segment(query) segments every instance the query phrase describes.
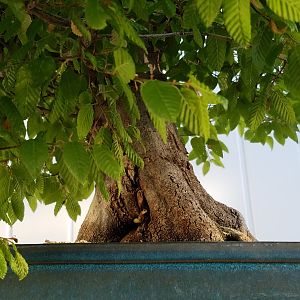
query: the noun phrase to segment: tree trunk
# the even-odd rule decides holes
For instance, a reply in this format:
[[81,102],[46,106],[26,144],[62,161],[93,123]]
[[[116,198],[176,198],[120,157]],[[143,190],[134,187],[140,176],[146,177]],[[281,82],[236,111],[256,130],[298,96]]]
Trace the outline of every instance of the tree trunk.
[[175,126],[168,125],[168,141],[164,144],[151,122],[145,109],[141,106],[141,119],[139,124],[144,148],[137,149],[144,161],[144,169],[133,167],[131,163],[126,163],[126,173],[122,179],[123,189],[120,195],[118,195],[116,184],[111,181],[107,183],[111,196],[110,201],[105,201],[97,189],[90,208],[78,234],[77,241],[85,241],[98,243],[103,242],[192,241],[217,241],[234,240],[251,241],[255,240],[249,231],[240,213],[234,209],[216,201],[206,192],[197,179],[188,160],[186,150],[178,137]]

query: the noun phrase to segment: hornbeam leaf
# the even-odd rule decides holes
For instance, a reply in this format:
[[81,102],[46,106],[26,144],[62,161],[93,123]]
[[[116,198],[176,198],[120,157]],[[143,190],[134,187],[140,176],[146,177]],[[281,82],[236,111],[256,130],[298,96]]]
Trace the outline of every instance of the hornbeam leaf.
[[287,87],[293,94],[299,97],[300,93],[300,46],[298,46],[293,49],[289,55],[288,60],[288,65],[284,80]]
[[21,146],[20,149],[20,155],[22,162],[26,168],[29,173],[33,176],[36,176],[38,172],[40,172],[41,169],[48,157],[48,148],[46,144],[42,141],[37,139],[26,140]]
[[84,182],[89,172],[90,161],[88,153],[86,152],[84,148],[80,143],[76,142],[69,142],[65,144],[63,152],[63,159],[65,164],[69,171],[75,178],[77,180],[82,183]]
[[95,145],[93,148],[93,157],[96,165],[98,169],[114,179],[119,179],[121,175],[122,169],[115,156],[114,155],[106,145]]
[[153,114],[168,121],[175,122],[180,112],[180,105],[182,97],[181,93],[179,91],[176,87],[169,83],[156,80],[149,80],[142,85],[141,90],[141,94],[144,101],[148,110]]
[[215,19],[217,15],[220,11],[221,3],[222,5],[222,0],[209,0],[211,1],[203,0],[196,0],[196,4],[198,11],[200,17],[203,23],[204,23],[206,27],[209,27]]
[[94,112],[92,104],[85,104],[80,107],[77,119],[77,131],[79,139],[82,139],[86,137],[90,130],[92,126],[94,117]]
[[0,1],[3,2],[8,5],[11,10],[15,16],[21,24],[21,26],[19,32],[19,38],[23,45],[24,44],[28,41],[26,33],[32,21],[30,16],[26,11],[25,5],[23,0],[5,1]]
[[266,109],[266,102],[264,98],[260,98],[262,99],[259,99],[252,104],[250,110],[250,128],[251,130],[255,130],[260,126],[263,121],[265,117]]
[[6,274],[8,269],[6,260],[3,252],[2,251],[1,249],[0,252],[0,278],[3,279],[4,279],[4,278]]
[[227,0],[223,2],[224,18],[224,22],[227,30],[232,37],[235,41],[243,46],[247,46],[249,44],[251,37],[251,31],[250,8],[250,0]]
[[17,79],[15,87],[15,102],[18,109],[24,118],[26,117],[35,110],[35,106],[36,106],[40,99],[41,88],[33,86],[33,83],[31,77],[31,73],[27,65],[20,68],[17,74]]
[[86,0],[85,7],[85,16],[87,23],[91,28],[95,29],[100,30],[106,27],[107,26],[106,21],[108,18],[107,14],[105,12],[101,6],[98,0]]
[[131,80],[134,79],[136,71],[135,69],[135,65],[133,60],[129,53],[124,49],[120,48],[113,52],[115,53],[114,54],[115,66],[116,66],[115,70],[118,75],[122,78],[125,83],[127,83]]
[[267,0],[267,4],[270,8],[272,10],[278,15],[285,19],[292,21],[299,22],[300,20],[300,1],[298,0]]

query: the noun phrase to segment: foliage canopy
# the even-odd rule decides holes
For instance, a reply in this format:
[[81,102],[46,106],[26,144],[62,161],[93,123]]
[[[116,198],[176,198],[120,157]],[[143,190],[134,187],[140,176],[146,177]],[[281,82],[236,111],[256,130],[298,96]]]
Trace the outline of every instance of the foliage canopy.
[[[197,164],[203,163],[203,173],[208,172],[211,163],[222,166],[221,159],[227,148],[217,137],[221,134],[227,134],[236,128],[245,139],[273,146],[273,138],[283,145],[288,137],[297,141],[297,125],[300,120],[300,0],[211,0],[189,0],[185,1],[169,0],[38,0],[34,1],[14,0],[0,0],[0,219],[10,224],[23,219],[25,198],[34,212],[39,200],[45,204],[55,203],[55,215],[64,205],[73,220],[80,214],[79,201],[88,197],[96,185],[105,197],[109,197],[104,181],[107,175],[115,180],[121,189],[121,178],[124,171],[123,158],[124,153],[136,166],[143,167],[143,161],[134,148],[135,141],[142,143],[137,125],[140,113],[138,103],[140,94],[154,125],[166,142],[166,122],[175,122],[185,143],[190,137],[192,148],[190,159],[196,159]],[[129,117],[124,119],[119,110],[121,105]],[[6,262],[0,257],[0,268]],[[1,252],[6,253],[3,245]]]

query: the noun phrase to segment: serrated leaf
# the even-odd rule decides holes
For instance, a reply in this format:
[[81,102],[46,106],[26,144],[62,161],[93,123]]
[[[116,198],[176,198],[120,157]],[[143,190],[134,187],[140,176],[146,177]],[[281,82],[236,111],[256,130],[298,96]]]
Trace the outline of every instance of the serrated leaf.
[[77,218],[81,213],[81,208],[78,202],[79,201],[77,201],[69,196],[67,199],[65,206],[66,206],[66,211],[67,209],[68,214],[73,221],[76,222]]
[[80,107],[77,119],[77,131],[79,139],[82,139],[86,137],[90,130],[92,126],[94,118],[94,110],[92,104],[85,104],[81,106]]
[[252,104],[250,108],[250,129],[252,130],[256,130],[262,123],[265,117],[266,109],[266,102],[264,98],[260,98],[262,99],[259,99],[253,103]]
[[134,79],[136,72],[135,68],[135,64],[132,58],[128,52],[124,49],[120,48],[114,51],[114,53],[115,67],[116,65],[115,71],[121,78],[124,82],[124,83],[128,83],[130,80]]
[[272,106],[277,114],[281,117],[283,121],[290,125],[296,124],[297,123],[295,113],[292,105],[288,98],[286,98],[284,94],[282,92],[278,91],[274,91],[271,96]]
[[267,5],[278,15],[287,20],[298,22],[300,21],[300,2],[297,0],[267,0]]
[[164,143],[167,143],[167,135],[166,120],[162,118],[161,118],[155,114],[150,111],[149,112],[150,118],[152,122],[154,127],[158,132],[161,138]]
[[161,2],[160,0],[163,10],[167,17],[173,17],[176,13],[176,5],[172,2],[174,1],[168,0],[162,0]]
[[222,0],[209,0],[211,1],[203,0],[195,0],[198,12],[200,17],[202,21],[206,27],[210,27],[210,26],[220,11],[221,3],[222,5]]
[[8,269],[7,264],[4,253],[3,253],[1,249],[0,254],[0,278],[3,279],[4,279],[7,273]]
[[210,162],[209,161],[205,161],[202,168],[203,175],[205,175],[209,172],[210,168]]
[[14,104],[9,97],[0,97],[0,106],[1,112],[5,114],[9,123],[9,126],[12,131],[18,133],[22,136],[25,136],[26,129],[25,128],[22,116],[21,115]]
[[114,155],[106,145],[94,145],[93,150],[93,157],[96,165],[98,169],[105,173],[107,175],[111,177],[116,180],[120,178],[122,171],[122,169],[118,161]]
[[100,30],[106,27],[107,25],[106,20],[107,22],[108,17],[104,10],[101,6],[99,1],[95,0],[86,0],[85,3],[85,16],[87,23],[91,28],[95,29]]
[[15,257],[10,262],[10,266],[13,272],[18,276],[19,280],[22,280],[27,276],[29,268],[27,263],[25,259],[23,257],[17,250],[14,244],[13,244],[15,252]]
[[151,114],[156,115],[161,118],[170,121],[175,122],[180,112],[180,105],[182,96],[178,89],[170,83],[168,83],[156,80],[149,80],[142,85],[141,90],[141,94],[144,102],[148,110],[151,111]]
[[17,74],[16,80],[15,91],[15,102],[18,109],[23,117],[27,117],[34,111],[36,106],[40,99],[41,88],[34,86],[31,76],[31,72],[28,66],[25,65],[20,68]]
[[10,8],[13,13],[19,21],[21,25],[19,32],[19,38],[22,43],[23,44],[24,44],[28,41],[26,33],[32,21],[30,16],[27,12],[26,10],[24,1],[20,0],[15,0],[13,1],[7,1],[7,3],[6,3]]
[[82,145],[77,142],[69,142],[65,144],[63,151],[63,159],[64,163],[70,172],[76,179],[78,182],[83,183],[85,180],[89,172],[89,168],[90,160],[88,153],[87,153]]
[[41,140],[35,139],[25,141],[21,146],[20,149],[20,155],[22,162],[30,174],[35,177],[41,170],[42,167],[48,157],[48,148],[46,144]]
[[23,221],[24,217],[24,215],[25,207],[23,202],[23,198],[22,198],[15,192],[11,197],[10,199],[11,201],[13,211],[18,220]]
[[250,8],[250,0],[227,0],[223,2],[223,10],[224,22],[227,30],[234,40],[238,43],[243,46],[247,46],[250,42],[251,38],[251,31]]
[[285,74],[284,80],[287,87],[294,95],[299,96],[300,96],[300,46],[296,46],[298,47],[293,48],[288,57],[288,64],[287,71]]
[[208,36],[206,46],[206,55],[208,64],[212,71],[220,71],[224,63],[226,55],[226,49],[227,45],[226,41],[218,39],[213,36]]

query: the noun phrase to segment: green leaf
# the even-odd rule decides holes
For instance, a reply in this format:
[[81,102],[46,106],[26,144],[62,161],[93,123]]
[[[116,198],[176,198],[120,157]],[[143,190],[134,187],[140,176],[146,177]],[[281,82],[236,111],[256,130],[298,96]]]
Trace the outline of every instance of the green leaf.
[[300,4],[299,0],[267,0],[267,5],[278,15],[287,20],[298,22],[300,21]]
[[48,148],[46,144],[41,140],[35,139],[25,141],[21,146],[20,149],[20,155],[22,162],[26,168],[29,173],[34,177],[40,172],[43,165],[47,159],[48,157]]
[[94,110],[92,104],[85,104],[81,106],[80,107],[77,119],[77,131],[79,139],[82,139],[86,137],[90,130],[92,126],[94,118]]
[[209,172],[210,168],[210,162],[209,161],[205,161],[202,168],[203,175],[205,175]]
[[51,79],[56,69],[56,65],[54,59],[51,57],[42,55],[38,58],[34,60],[30,63],[31,76],[33,84],[38,87],[39,86],[40,86],[46,82],[50,79]]
[[17,250],[16,246],[13,243],[12,245],[15,251],[15,257],[10,262],[10,266],[13,272],[18,276],[19,280],[22,280],[27,276],[29,268],[27,263],[25,259],[23,257]]
[[32,21],[30,16],[29,15],[26,11],[25,4],[23,0],[15,0],[13,1],[7,1],[3,2],[6,3],[10,8],[13,13],[19,21],[20,21],[21,25],[19,32],[19,38],[23,45],[24,44],[28,41],[26,33]]
[[168,0],[162,0],[161,2],[160,0],[163,9],[167,17],[173,17],[176,13],[176,5],[172,2],[174,1]]
[[21,136],[25,136],[26,129],[25,128],[22,116],[21,115],[16,107],[9,97],[0,97],[0,109],[3,114],[5,114],[8,122],[12,131],[21,135]]
[[141,94],[144,102],[148,110],[152,112],[150,113],[163,119],[175,122],[180,112],[180,105],[182,96],[178,89],[170,83],[160,81],[156,80],[149,80],[142,85],[141,90]]
[[161,138],[164,143],[167,143],[167,133],[166,124],[166,120],[158,116],[150,111],[149,112],[150,118],[153,124],[153,125],[160,135]]
[[283,121],[290,125],[296,124],[297,123],[294,110],[290,101],[289,100],[282,92],[278,91],[274,91],[271,96],[272,106],[277,114],[281,117]]
[[300,46],[295,46],[297,47],[293,48],[288,57],[288,62],[287,71],[285,74],[284,81],[288,89],[295,95],[299,97],[300,95]]
[[243,46],[247,46],[250,42],[251,38],[251,33],[250,10],[250,0],[227,0],[223,2],[223,8],[224,22],[227,30],[232,37],[235,41]]
[[104,10],[101,6],[99,1],[97,0],[86,0],[85,5],[85,16],[87,23],[91,28],[95,29],[100,30],[106,27],[107,25],[106,20],[107,22],[108,16]]
[[135,68],[135,64],[132,58],[128,52],[124,49],[120,48],[114,51],[114,53],[115,67],[116,65],[115,72],[123,79],[124,83],[128,83],[130,80],[134,79],[136,72]]
[[213,22],[220,11],[221,3],[222,5],[222,0],[209,0],[211,1],[203,0],[195,0],[199,15],[202,21],[206,27],[210,27],[212,23]]
[[67,199],[65,206],[66,206],[66,211],[67,209],[68,214],[73,221],[76,222],[77,218],[81,213],[81,209],[79,204],[78,201],[77,201],[70,196],[68,196]]
[[226,49],[227,45],[226,41],[218,39],[213,36],[208,36],[206,46],[206,55],[208,64],[212,71],[220,71],[224,63],[226,55]]
[[15,102],[18,109],[24,118],[31,114],[34,110],[40,99],[41,87],[35,87],[31,78],[31,72],[28,66],[25,65],[20,68],[17,74],[15,89]]
[[11,197],[10,199],[11,201],[13,211],[18,220],[23,221],[24,217],[25,206],[24,205],[23,199],[20,194],[14,193]]
[[180,115],[179,120],[188,128],[191,133],[198,135],[203,135],[207,141],[209,137],[210,133],[210,125],[208,111],[207,107],[208,105],[206,97],[199,96],[193,91],[189,89],[182,88],[181,92],[183,96]]
[[3,279],[4,279],[7,273],[8,269],[7,264],[4,253],[3,253],[1,249],[0,252],[0,278]]
[[265,117],[266,109],[266,102],[264,98],[260,98],[251,105],[250,110],[250,129],[252,130],[256,130],[262,123]]
[[70,172],[80,183],[84,182],[89,172],[90,160],[88,153],[87,153],[82,145],[77,142],[69,142],[65,144],[63,151],[63,160],[66,166]]
[[118,161],[114,155],[106,145],[94,145],[93,150],[93,157],[96,165],[98,169],[114,179],[118,180],[120,178],[122,171],[122,169]]

